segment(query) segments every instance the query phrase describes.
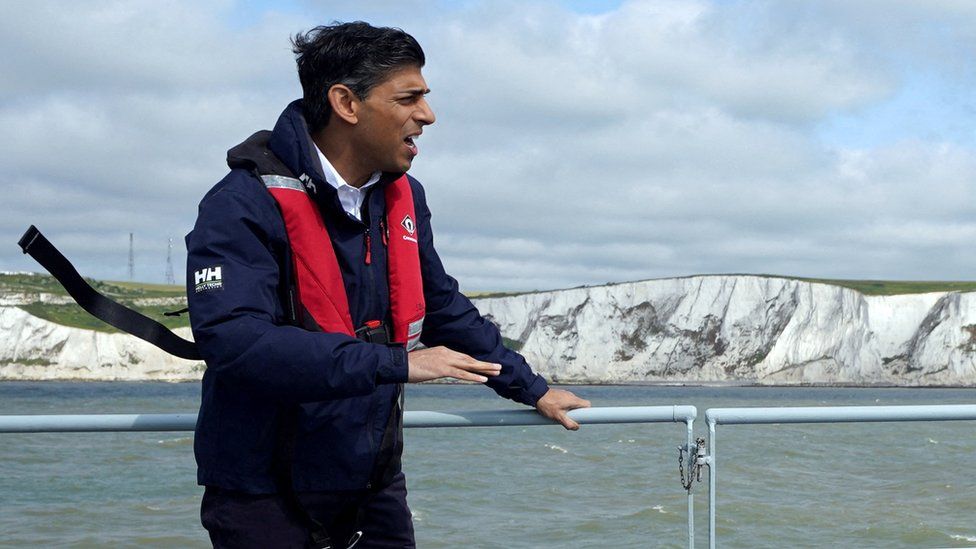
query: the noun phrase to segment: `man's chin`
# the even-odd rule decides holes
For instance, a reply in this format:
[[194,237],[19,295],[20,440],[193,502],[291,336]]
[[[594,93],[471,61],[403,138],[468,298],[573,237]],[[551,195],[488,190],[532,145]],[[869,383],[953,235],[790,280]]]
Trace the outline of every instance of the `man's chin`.
[[402,172],[404,173],[408,171],[412,165],[412,159],[404,159],[406,160],[401,160],[398,164],[396,172]]

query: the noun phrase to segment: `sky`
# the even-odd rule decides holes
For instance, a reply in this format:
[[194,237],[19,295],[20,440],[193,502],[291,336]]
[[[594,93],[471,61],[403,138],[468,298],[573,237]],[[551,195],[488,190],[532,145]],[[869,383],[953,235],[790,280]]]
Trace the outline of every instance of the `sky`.
[[89,277],[128,280],[129,233],[134,237],[135,280],[164,282],[169,238],[177,283],[185,277],[184,237],[192,228],[200,198],[226,174],[225,151],[259,129],[270,129],[286,104],[301,95],[288,37],[323,23],[357,20],[402,28],[420,40],[428,59],[424,71],[437,120],[417,142],[421,152],[410,171],[426,188],[437,248],[447,268],[466,291],[549,289],[695,274],[748,273],[847,279],[974,280],[976,271],[976,1],[828,0],[819,2],[734,0],[558,1],[127,2],[120,1],[0,3],[0,271],[42,270],[15,245],[25,228],[34,223]]

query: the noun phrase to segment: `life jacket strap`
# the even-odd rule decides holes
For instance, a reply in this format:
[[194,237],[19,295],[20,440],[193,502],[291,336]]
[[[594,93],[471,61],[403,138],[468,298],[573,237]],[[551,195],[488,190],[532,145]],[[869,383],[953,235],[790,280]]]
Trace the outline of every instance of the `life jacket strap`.
[[103,295],[89,285],[70,262],[35,226],[31,225],[18,242],[24,253],[30,255],[58,281],[79,306],[91,315],[124,332],[133,335],[150,343],[170,354],[189,360],[202,360],[196,344],[180,337],[158,322]]

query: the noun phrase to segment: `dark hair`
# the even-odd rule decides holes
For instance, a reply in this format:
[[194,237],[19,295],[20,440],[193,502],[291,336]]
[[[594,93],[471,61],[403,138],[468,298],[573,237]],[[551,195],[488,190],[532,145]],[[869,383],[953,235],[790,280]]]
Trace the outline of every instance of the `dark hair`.
[[347,23],[336,22],[328,26],[319,26],[293,37],[292,42],[304,95],[304,114],[311,133],[316,133],[328,124],[332,111],[327,95],[328,90],[338,83],[348,87],[361,99],[365,99],[370,90],[385,79],[391,72],[406,66],[422,67],[425,62],[424,52],[417,41],[410,35],[398,28],[376,27],[361,21]]

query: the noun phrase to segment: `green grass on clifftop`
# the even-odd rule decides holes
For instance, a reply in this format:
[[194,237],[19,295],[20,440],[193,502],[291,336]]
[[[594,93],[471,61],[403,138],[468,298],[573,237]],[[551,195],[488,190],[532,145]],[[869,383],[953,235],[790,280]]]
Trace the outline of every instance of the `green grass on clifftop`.
[[[121,303],[170,328],[190,326],[188,316],[172,317],[164,316],[164,312],[185,308],[185,290],[182,286],[131,282],[101,281],[85,279],[91,286],[101,293]],[[119,332],[116,329],[90,315],[75,303],[61,304],[35,302],[18,307],[39,318],[65,326],[107,332]],[[67,291],[50,275],[17,273],[19,274],[0,274],[0,295],[36,294],[42,293],[68,297]],[[136,300],[165,298],[165,304],[142,305],[135,304]]]
[[[55,304],[35,302],[31,304],[19,307],[32,315],[61,325],[92,330],[117,333],[118,330],[91,315],[75,304]],[[138,306],[126,304],[131,308],[171,329],[189,326],[189,320],[186,314],[176,317],[164,316],[164,312],[182,309],[184,306]]]
[[[114,298],[128,299],[147,298],[166,298],[181,297],[185,295],[185,288],[181,285],[169,285],[134,282],[102,281],[84,278],[90,285],[101,293]],[[5,294],[36,293],[45,293],[67,296],[67,293],[57,280],[48,274],[24,273],[0,274],[0,293]]]
[[959,292],[967,292],[976,291],[976,281],[896,281],[811,279],[799,278],[798,280],[814,283],[819,283],[839,286],[855,290],[865,295],[895,295],[958,291]]

